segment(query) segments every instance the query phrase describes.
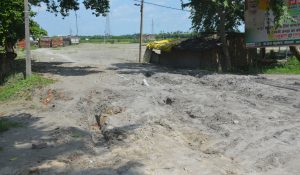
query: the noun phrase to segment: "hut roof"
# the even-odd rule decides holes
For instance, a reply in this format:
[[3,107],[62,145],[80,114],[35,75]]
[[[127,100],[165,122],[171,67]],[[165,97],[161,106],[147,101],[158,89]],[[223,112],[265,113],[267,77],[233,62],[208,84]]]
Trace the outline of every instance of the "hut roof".
[[196,39],[191,39],[185,40],[173,47],[172,49],[177,50],[197,51],[201,51],[208,50],[220,47],[221,45],[221,44],[220,40],[216,39],[204,38],[194,38]]

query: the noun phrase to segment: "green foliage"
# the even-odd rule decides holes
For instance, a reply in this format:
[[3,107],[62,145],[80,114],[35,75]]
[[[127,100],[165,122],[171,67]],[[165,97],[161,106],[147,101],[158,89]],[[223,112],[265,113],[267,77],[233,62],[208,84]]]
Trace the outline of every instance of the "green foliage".
[[[12,50],[13,45],[19,40],[23,39],[25,31],[24,26],[24,0],[1,0],[0,3],[0,46],[4,46],[10,50]],[[69,15],[70,10],[79,10],[79,4],[78,0],[29,0],[31,6],[39,6],[43,4],[43,3],[47,5],[47,10],[56,14],[60,13],[64,17]],[[83,0],[83,4],[85,5],[86,9],[91,9],[96,16],[102,15],[106,15],[109,10],[109,0]],[[31,20],[30,23],[31,35],[36,39],[42,36],[47,35],[47,32],[40,27],[37,23]],[[36,15],[34,12],[30,12],[31,16],[32,17]]]
[[0,24],[1,22],[0,29],[0,46],[5,46],[6,43],[10,43],[14,44],[19,39],[24,37],[24,21],[23,16],[24,7],[23,0],[13,0],[15,1],[7,0],[1,0],[0,3]]
[[294,57],[290,57],[287,61],[287,62],[283,64],[279,64],[268,66],[262,66],[254,68],[254,66],[250,71],[251,73],[255,73],[255,74],[259,73],[270,74],[300,74],[300,62]]
[[48,34],[48,32],[42,28],[40,26],[37,22],[31,20],[30,23],[30,32],[34,40],[36,40],[44,36],[47,36]]
[[[195,31],[200,32],[198,31],[213,32],[218,31],[220,24],[219,12],[223,10],[225,13],[225,20],[226,18],[225,25],[226,31],[236,31],[238,26],[245,22],[244,21],[245,0],[189,0],[188,3],[185,3],[181,0],[183,7],[190,7],[192,10],[191,17],[193,26],[192,27]],[[275,20],[275,25],[278,27],[282,25],[284,21],[288,19],[292,19],[288,13],[288,8],[286,5],[284,0],[270,0],[270,9],[274,12]]]
[[[16,122],[11,121],[6,119],[0,119],[0,133],[8,130],[11,128],[21,127],[22,125]],[[0,146],[0,151],[1,153],[2,149]]]
[[32,91],[32,89],[45,86],[50,84],[54,82],[53,80],[45,78],[39,75],[34,75],[31,77],[27,79],[24,79],[22,75],[23,74],[16,74],[18,75],[11,76],[7,81],[4,86],[0,86],[0,101],[4,101],[9,99],[13,97],[24,96],[24,94],[25,94]]
[[[68,16],[70,11],[73,10],[77,11],[80,7],[80,2],[79,4],[78,0],[29,0],[30,4],[35,6],[39,6],[43,3],[46,4],[47,8],[47,12],[48,11],[57,15],[59,12],[63,17]],[[84,5],[86,9],[88,9],[92,10],[92,13],[97,16],[103,15],[105,16],[109,11],[109,0],[85,0],[81,1]]]
[[[15,1],[7,0],[1,0],[0,3],[0,12],[1,10],[0,17],[0,46],[13,48],[11,47],[19,40],[24,39],[25,35],[24,18],[24,1],[22,0],[13,0]],[[35,22],[32,19],[30,22],[30,32],[32,36],[36,39],[42,36],[47,35],[47,32],[43,29]],[[36,14],[32,12],[31,16],[32,17]]]
[[190,7],[192,10],[191,17],[193,26],[192,27],[195,31],[200,32],[214,32],[219,30],[220,26],[220,20],[219,11],[225,11],[225,28],[229,31],[236,31],[237,29],[242,23],[244,19],[244,1],[238,0],[189,0],[189,3],[183,3],[183,7]]
[[283,64],[284,65],[279,65],[272,67],[267,67],[262,69],[262,72],[268,74],[300,74],[300,62],[294,57],[292,57],[288,59],[287,63]]
[[275,19],[275,26],[278,27],[282,26],[285,20],[293,20],[291,16],[290,16],[288,12],[288,8],[284,1],[285,0],[271,0],[270,3],[270,10],[271,8],[274,13]]

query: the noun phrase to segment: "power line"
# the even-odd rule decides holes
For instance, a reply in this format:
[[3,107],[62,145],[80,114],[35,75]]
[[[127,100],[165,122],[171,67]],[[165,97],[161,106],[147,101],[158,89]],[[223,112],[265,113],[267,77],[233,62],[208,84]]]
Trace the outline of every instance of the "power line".
[[[190,10],[186,10],[182,9],[169,6],[162,5],[154,3],[144,1],[145,4],[148,4],[161,7],[170,9],[175,10],[183,11],[188,12],[192,12]],[[141,0],[134,0],[132,1],[140,2],[141,4]]]

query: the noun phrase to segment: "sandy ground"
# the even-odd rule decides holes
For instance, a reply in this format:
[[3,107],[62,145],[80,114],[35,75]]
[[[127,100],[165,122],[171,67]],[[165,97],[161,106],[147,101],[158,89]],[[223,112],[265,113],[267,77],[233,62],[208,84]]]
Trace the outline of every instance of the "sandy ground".
[[[296,175],[300,174],[300,76],[274,75],[262,75],[252,76],[220,74],[196,70],[182,70],[166,68],[145,64],[136,64],[138,45],[102,45],[82,44],[82,45],[56,49],[38,49],[33,52],[35,70],[59,81],[48,87],[33,91],[33,100],[0,104],[0,116],[23,123],[24,127],[12,129],[0,135],[0,145],[3,149],[0,153],[0,174],[50,174],[141,175],[185,175]],[[50,88],[52,101],[47,105],[41,104]],[[40,149],[32,149],[32,144],[37,144]]]

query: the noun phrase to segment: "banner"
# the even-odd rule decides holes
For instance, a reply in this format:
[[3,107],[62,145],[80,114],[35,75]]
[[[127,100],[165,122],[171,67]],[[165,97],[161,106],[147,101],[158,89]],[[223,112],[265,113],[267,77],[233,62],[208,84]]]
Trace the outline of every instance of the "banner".
[[274,21],[274,17],[273,13],[269,8],[269,2],[272,0],[246,0],[245,21],[245,34],[246,36],[245,41],[247,47],[260,47],[277,46],[300,45],[300,0],[285,0],[286,5],[287,3],[289,14],[295,19],[293,20],[285,21],[283,25],[279,28],[275,28]]

